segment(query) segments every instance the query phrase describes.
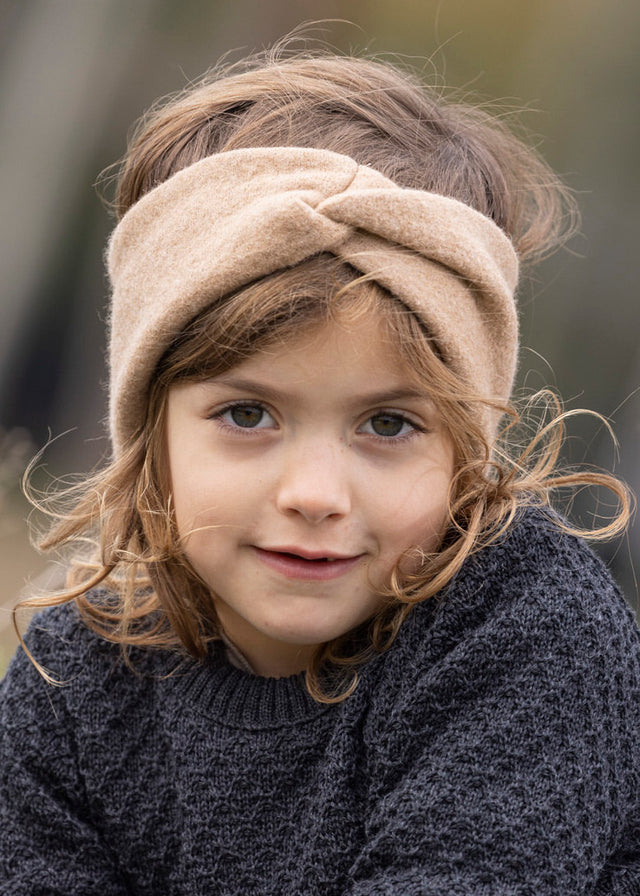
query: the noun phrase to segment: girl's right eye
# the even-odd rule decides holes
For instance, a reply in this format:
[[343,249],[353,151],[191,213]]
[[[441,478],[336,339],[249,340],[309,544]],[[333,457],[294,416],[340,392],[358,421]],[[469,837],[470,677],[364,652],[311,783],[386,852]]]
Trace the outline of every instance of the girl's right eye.
[[236,429],[244,429],[246,430],[267,428],[275,426],[275,422],[272,417],[261,404],[237,403],[222,409],[213,415],[215,419],[219,420],[226,426]]

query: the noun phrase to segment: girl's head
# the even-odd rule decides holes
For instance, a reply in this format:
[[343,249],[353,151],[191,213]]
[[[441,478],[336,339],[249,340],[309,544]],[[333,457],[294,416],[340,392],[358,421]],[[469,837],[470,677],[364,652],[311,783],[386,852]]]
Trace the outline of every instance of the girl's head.
[[[515,365],[517,333],[514,293],[518,259],[542,255],[558,242],[572,204],[545,164],[487,113],[448,100],[394,67],[365,60],[322,55],[260,58],[222,71],[148,115],[138,126],[120,173],[115,204],[120,221],[111,243],[109,261],[114,288],[111,354],[111,424],[116,458],[80,511],[49,543],[66,541],[100,513],[101,560],[91,581],[118,577],[119,604],[80,601],[91,623],[121,643],[178,643],[200,657],[223,627],[250,652],[263,608],[262,633],[287,643],[287,615],[270,616],[265,604],[248,600],[267,581],[294,581],[301,594],[291,600],[289,643],[322,649],[301,653],[312,689],[318,692],[316,672],[325,660],[347,664],[390,641],[412,601],[425,599],[445,585],[475,544],[486,520],[505,517],[489,462],[500,414],[508,403]],[[340,579],[330,561],[304,562],[329,552],[357,597],[326,613],[309,602],[307,634],[295,633],[309,591],[329,592]],[[86,572],[80,571],[75,596],[87,590]]]

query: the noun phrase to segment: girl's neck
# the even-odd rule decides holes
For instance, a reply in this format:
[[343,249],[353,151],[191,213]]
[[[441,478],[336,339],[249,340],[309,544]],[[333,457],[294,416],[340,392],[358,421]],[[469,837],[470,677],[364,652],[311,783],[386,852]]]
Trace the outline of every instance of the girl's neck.
[[239,649],[228,637],[223,631],[220,637],[226,649],[227,658],[231,665],[249,674],[257,674],[249,661]]

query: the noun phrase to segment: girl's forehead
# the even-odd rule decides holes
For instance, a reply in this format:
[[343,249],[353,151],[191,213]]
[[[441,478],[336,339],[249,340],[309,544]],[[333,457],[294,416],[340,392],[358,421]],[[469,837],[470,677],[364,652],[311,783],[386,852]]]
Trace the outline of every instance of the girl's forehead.
[[304,366],[310,366],[321,359],[331,356],[365,364],[375,360],[379,365],[399,367],[406,366],[398,339],[392,334],[383,315],[373,310],[368,310],[366,314],[353,315],[347,311],[342,310],[334,313],[327,319],[306,323],[288,333],[281,334],[259,346],[247,360],[256,363],[268,363],[278,361],[298,361]]
[[307,325],[287,336],[282,336],[258,348],[255,352],[213,380],[247,377],[257,380],[265,380],[285,386],[311,384],[321,387],[324,381],[344,381],[345,387],[352,383],[365,392],[365,387],[393,389],[406,388],[425,390],[403,354],[398,339],[393,337],[380,314],[368,313],[354,319],[349,315],[339,314],[328,320]]

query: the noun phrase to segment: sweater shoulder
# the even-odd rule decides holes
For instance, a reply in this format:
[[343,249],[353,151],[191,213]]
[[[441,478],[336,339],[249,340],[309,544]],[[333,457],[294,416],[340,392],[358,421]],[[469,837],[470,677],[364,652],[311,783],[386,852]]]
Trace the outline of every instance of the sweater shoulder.
[[74,601],[62,605],[49,607],[37,613],[30,621],[24,639],[30,658],[23,648],[19,647],[9,667],[8,677],[16,666],[20,669],[31,666],[37,671],[32,661],[36,661],[55,681],[64,682],[78,677],[85,678],[89,672],[95,674],[99,667],[117,668],[120,657],[119,647],[101,637],[86,625]]
[[501,538],[469,558],[446,590],[440,595],[413,608],[386,660],[381,657],[380,670],[387,683],[378,693],[395,693],[397,699],[411,701],[442,676],[468,681],[469,694],[485,685],[508,687],[509,676],[533,683],[537,670],[546,669],[539,681],[548,680],[555,674],[573,675],[584,673],[592,681],[594,670],[601,669],[609,679],[624,677],[627,693],[638,696],[640,685],[640,632],[631,610],[602,560],[580,539],[562,530],[559,522],[540,508],[525,510]]
[[541,508],[526,509],[499,540],[469,558],[444,594],[437,601],[436,617],[444,624],[459,628],[472,627],[492,617],[513,616],[520,619],[523,626],[544,626],[555,618],[570,632],[584,624],[603,623],[606,618],[613,625],[637,637],[637,628],[631,610],[605,564],[586,542],[564,530],[560,518]]
[[[39,612],[32,620],[25,635],[26,652],[22,647],[18,648],[0,685],[0,714],[7,729],[17,726],[39,726],[50,719],[61,725],[64,718],[105,717],[118,713],[121,717],[140,715],[141,707],[149,709],[153,701],[154,684],[172,668],[167,655],[155,650],[134,650],[127,664],[120,646],[100,636],[87,626],[73,602]],[[43,670],[51,679],[50,683],[43,675]]]

